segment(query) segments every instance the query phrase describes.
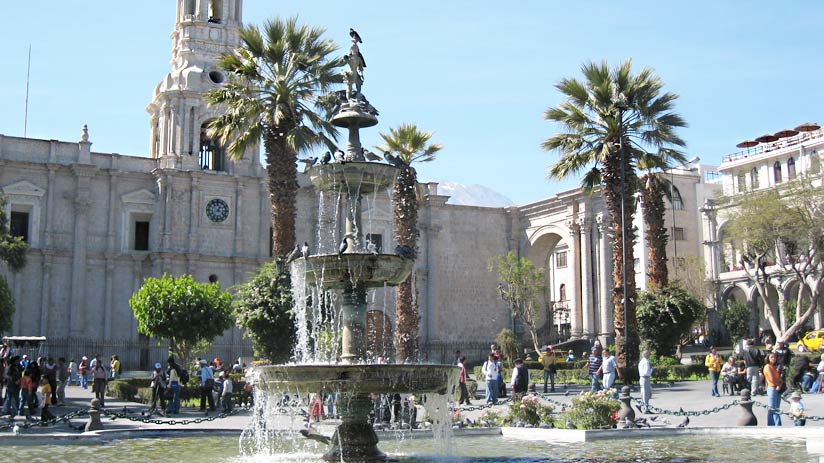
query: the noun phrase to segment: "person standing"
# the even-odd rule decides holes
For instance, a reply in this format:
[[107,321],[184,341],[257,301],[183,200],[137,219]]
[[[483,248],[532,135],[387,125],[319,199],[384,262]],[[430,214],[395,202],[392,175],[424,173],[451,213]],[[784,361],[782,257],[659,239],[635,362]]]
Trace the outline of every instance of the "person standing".
[[768,363],[763,367],[763,371],[766,387],[767,402],[769,407],[768,412],[768,426],[781,426],[780,405],[781,395],[779,391],[783,381],[779,372],[777,362],[777,357],[775,353],[770,353],[768,357]]
[[545,350],[541,354],[541,358],[540,360],[543,365],[544,379],[543,393],[547,393],[547,382],[550,382],[550,392],[555,392],[555,377],[557,369],[555,362],[556,360],[551,346],[547,346]]
[[161,363],[156,362],[152,373],[150,386],[152,394],[150,406],[148,412],[150,416],[157,411],[157,403],[160,402],[160,409],[159,414],[164,415],[163,409],[164,411],[166,408],[166,402],[165,393],[167,386],[167,379],[162,369]]
[[639,381],[641,392],[641,400],[643,404],[642,411],[647,414],[649,408],[649,402],[652,394],[651,385],[651,376],[653,369],[649,360],[649,350],[644,350],[638,365],[639,375]]
[[523,359],[517,358],[514,362],[514,367],[512,373],[511,382],[513,393],[513,395],[525,394],[528,390],[529,382],[529,373],[527,368],[523,364]]
[[104,406],[107,377],[107,372],[100,358],[99,353],[95,357],[94,365],[92,368],[92,376],[94,381],[93,388],[96,397],[100,402],[100,407]]
[[711,381],[711,395],[714,397],[720,397],[718,390],[718,382],[723,362],[722,356],[717,353],[717,349],[713,346],[710,348],[710,352],[705,359],[705,365],[708,369]]
[[68,385],[71,385],[72,382],[79,386],[80,382],[79,378],[77,374],[77,363],[73,357],[69,362],[68,367],[69,381]]
[[70,382],[70,376],[66,364],[66,360],[64,357],[60,357],[57,362],[56,379],[57,383],[56,400],[55,406],[63,406],[65,403],[65,388]]
[[493,352],[488,355],[488,360],[482,365],[482,374],[484,377],[486,385],[486,404],[497,404],[498,394],[499,389],[498,384],[499,367]]
[[797,391],[792,393],[790,399],[791,401],[790,406],[789,413],[793,420],[795,426],[805,426],[806,420],[804,409],[804,405],[801,401],[801,394]]
[[112,355],[110,361],[110,371],[111,379],[119,379],[121,372],[121,363],[117,355]]
[[796,386],[799,387],[801,392],[808,393],[816,376],[812,372],[812,365],[808,357],[804,355],[798,355],[795,359],[794,363],[795,367],[794,372],[790,386],[793,390]]
[[591,382],[591,391],[594,392],[600,390],[601,386],[599,382],[599,376],[601,373],[601,367],[604,359],[597,353],[597,349],[594,345],[591,349],[591,354],[589,355],[588,362],[586,367],[590,376]]
[[[608,389],[612,388],[616,377],[616,375],[621,379],[621,374],[618,368],[617,361],[607,348],[603,348],[603,361],[601,366],[601,370],[603,373],[603,378],[604,388]],[[617,397],[617,390],[615,394]]]
[[[223,380],[221,394],[222,411],[225,413],[231,412],[233,408],[232,398],[233,388],[233,383],[231,378],[222,370],[219,374],[219,378]],[[323,403],[321,403],[321,409],[323,409]]]
[[83,356],[78,367],[79,384],[83,389],[87,389],[88,387],[87,370],[88,372],[88,358],[85,356]]
[[49,404],[57,404],[57,365],[52,357],[48,357],[47,361],[42,365],[42,374],[47,380],[49,384],[50,401]]
[[757,395],[760,383],[760,373],[763,363],[763,355],[760,350],[755,347],[753,339],[748,339],[745,344],[744,348],[741,353],[741,359],[744,360],[746,367],[746,377],[750,385],[751,395]]
[[209,407],[209,411],[215,411],[214,399],[212,393],[214,385],[214,377],[211,368],[207,365],[205,360],[200,360],[200,369],[201,391],[200,398],[200,411],[202,412],[206,411],[206,404],[208,401]]
[[3,404],[3,415],[9,415],[13,418],[16,414],[19,406],[20,386],[20,382],[22,374],[22,370],[19,363],[20,356],[12,356],[9,360],[7,365],[3,373],[3,379],[6,385],[5,396]]
[[173,357],[171,356],[167,359],[168,367],[168,371],[167,373],[169,381],[169,387],[172,392],[172,398],[168,405],[167,414],[180,414],[180,401],[181,379],[181,371],[179,365],[177,365]]
[[464,355],[459,358],[458,365],[461,370],[459,378],[459,389],[460,393],[458,405],[466,404],[467,405],[471,405],[470,401],[466,382],[467,378],[467,374],[465,365],[466,359]]

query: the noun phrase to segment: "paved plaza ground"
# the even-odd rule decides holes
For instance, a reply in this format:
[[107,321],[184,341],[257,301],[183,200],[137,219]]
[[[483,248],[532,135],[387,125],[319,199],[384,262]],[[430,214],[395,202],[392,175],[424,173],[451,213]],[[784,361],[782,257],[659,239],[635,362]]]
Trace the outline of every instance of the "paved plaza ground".
[[[112,420],[104,416],[102,423],[106,431],[170,430],[180,431],[187,429],[205,431],[239,432],[248,427],[251,420],[251,410],[241,408],[235,415],[197,423],[192,421],[208,417],[197,409],[184,407],[181,414],[168,418],[154,416],[165,423],[147,423],[125,419]],[[676,412],[681,408],[685,411],[706,411],[729,404],[739,398],[735,396],[712,397],[710,393],[710,381],[686,381],[653,386],[652,406]],[[690,416],[689,428],[704,427],[734,427],[742,409],[737,404],[728,409],[704,415]],[[62,415],[78,409],[87,407],[92,397],[91,390],[73,386],[67,389],[67,398],[65,407],[52,407],[54,414]],[[107,398],[106,409],[115,412],[128,411],[133,417],[141,417],[141,412],[146,412],[146,405]],[[78,430],[70,429],[65,423],[53,426],[22,429],[19,438],[24,438],[28,435],[61,434],[80,434]],[[805,394],[803,400],[810,416],[824,416],[824,394]],[[550,400],[569,404],[572,396],[586,389],[580,386],[572,386],[565,390],[563,386],[557,386],[557,393],[547,395]],[[683,421],[683,417],[661,413],[654,415],[638,415],[657,418],[649,422],[655,427],[674,427]],[[754,411],[760,427],[766,427],[766,408],[755,406]],[[824,427],[824,421],[807,420],[807,427]],[[464,411],[463,416],[474,419],[480,414],[480,410]],[[321,428],[321,433],[335,424],[337,420],[327,420]],[[483,399],[474,399],[470,408],[477,408],[484,405]],[[786,415],[783,419],[783,427],[792,427],[794,423]],[[79,428],[86,419],[73,419],[73,425]],[[766,396],[755,396],[754,401],[766,404]],[[166,422],[173,421],[188,421],[185,425],[171,425]],[[12,432],[0,432],[0,436],[12,437]],[[25,420],[18,416],[15,423],[22,424]],[[788,410],[788,404],[783,402],[781,410]],[[507,405],[500,405],[501,410],[505,409]],[[638,393],[633,391],[632,396],[637,397]]]

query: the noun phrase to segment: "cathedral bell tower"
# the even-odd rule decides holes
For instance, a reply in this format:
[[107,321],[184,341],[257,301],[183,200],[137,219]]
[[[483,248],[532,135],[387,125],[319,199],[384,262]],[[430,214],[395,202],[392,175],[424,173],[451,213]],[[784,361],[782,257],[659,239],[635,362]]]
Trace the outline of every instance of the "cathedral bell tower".
[[151,116],[150,158],[160,159],[159,167],[190,170],[221,171],[242,174],[247,173],[257,165],[257,149],[249,149],[239,161],[229,160],[224,146],[209,137],[206,128],[209,122],[219,114],[220,108],[210,108],[204,99],[207,92],[222,85],[226,78],[224,71],[216,64],[220,55],[236,48],[240,44],[239,34],[242,18],[242,0],[176,0],[176,22],[171,36],[173,44],[171,70],[155,88],[152,103],[146,107]]

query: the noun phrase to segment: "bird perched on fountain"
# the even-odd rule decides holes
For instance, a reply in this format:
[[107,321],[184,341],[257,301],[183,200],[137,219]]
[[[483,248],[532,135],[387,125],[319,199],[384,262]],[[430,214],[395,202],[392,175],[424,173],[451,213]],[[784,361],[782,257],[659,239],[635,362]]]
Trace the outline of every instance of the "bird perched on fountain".
[[355,155],[354,158],[355,161],[365,161],[364,148],[361,147],[361,148],[357,150]]
[[350,28],[349,33],[350,37],[355,41],[359,43],[362,43],[362,40],[358,33],[352,28]]
[[374,255],[378,255],[378,252],[376,244],[370,240],[366,240],[366,248],[368,252]]
[[353,235],[349,233],[348,233],[346,234],[345,234],[339,246],[338,251],[338,259],[341,259],[343,254],[347,251],[349,246],[348,239],[352,237]]
[[309,243],[305,241],[302,246],[301,249],[301,253],[303,258],[305,259],[309,257],[310,253],[310,249],[308,244]]
[[339,149],[334,152],[334,157],[335,161],[341,163],[341,164],[345,163],[345,153],[341,150]]
[[369,161],[378,162],[382,160],[382,158],[376,154],[368,150],[364,150],[364,154],[365,158]]
[[683,421],[679,424],[676,426],[679,428],[685,428],[689,425],[690,421],[688,416],[686,416]]
[[323,154],[320,160],[321,165],[323,165],[327,164],[331,161],[332,157],[332,153],[328,150],[327,152]]
[[15,435],[19,435],[21,431],[21,429],[19,425],[15,424],[12,429],[12,430]]
[[292,262],[298,258],[301,254],[301,248],[299,244],[296,244],[294,249],[290,252],[286,258],[286,263],[288,264]]
[[304,164],[304,168],[303,173],[307,172],[309,168],[310,168],[317,163],[318,159],[317,157],[311,157],[307,158],[302,158],[298,161]]
[[416,256],[416,253],[413,247],[403,245],[398,245],[395,249],[395,254],[403,259],[415,260]]
[[406,168],[406,164],[398,157],[393,155],[389,152],[384,152],[384,159],[392,165],[400,169]]

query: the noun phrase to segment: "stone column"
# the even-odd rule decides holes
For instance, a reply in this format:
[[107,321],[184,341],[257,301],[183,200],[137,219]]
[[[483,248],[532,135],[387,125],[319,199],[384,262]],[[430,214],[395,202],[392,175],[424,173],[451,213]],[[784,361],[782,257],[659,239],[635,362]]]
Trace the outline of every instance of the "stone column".
[[54,205],[55,183],[55,177],[58,166],[51,163],[47,165],[48,169],[47,197],[45,223],[44,229],[45,241],[45,248],[51,248],[53,245],[53,217]]
[[592,264],[591,255],[592,251],[591,246],[591,237],[592,221],[589,219],[582,220],[581,238],[581,302],[583,329],[583,334],[585,338],[590,339],[596,336],[594,316],[592,275],[591,262]]
[[600,278],[599,283],[600,321],[600,334],[602,341],[606,343],[614,334],[613,324],[614,310],[611,301],[612,294],[611,251],[609,236],[609,224],[606,214],[600,213],[597,218],[599,237],[598,241],[599,245],[598,261]]
[[116,228],[116,217],[119,210],[116,206],[117,202],[117,194],[118,172],[114,171],[110,171],[109,176],[109,185],[108,214],[107,229],[106,233],[107,237],[107,252],[115,252],[117,246],[116,245],[115,238],[117,235],[115,228]]
[[[52,256],[44,249],[42,257],[42,273],[41,286],[40,329],[40,333],[45,336],[51,335],[48,330],[49,309],[51,305],[51,282]],[[18,324],[15,328],[21,328]]]
[[74,221],[72,259],[72,278],[69,324],[69,334],[73,336],[83,335],[86,325],[84,316],[87,310],[86,303],[87,248],[88,244],[88,212],[92,203],[91,199],[90,182],[97,169],[93,166],[73,164],[72,170],[76,178],[76,195],[74,199]]
[[191,193],[190,198],[190,211],[188,235],[188,248],[189,252],[192,252],[198,248],[198,220],[199,216],[202,212],[199,199],[200,195],[198,190],[199,180],[193,173],[190,173],[191,177],[190,184],[190,189]]
[[572,269],[568,294],[570,313],[570,328],[571,338],[576,339],[580,338],[582,334],[582,314],[580,300],[580,285],[579,281],[581,269],[580,254],[580,226],[577,220],[574,218],[566,222],[569,229],[569,251],[568,264],[571,264]]
[[106,253],[105,258],[106,258],[105,265],[106,270],[105,281],[105,296],[104,294],[105,306],[103,309],[103,339],[107,340],[112,338],[112,332],[111,334],[114,306],[114,283],[115,265],[114,254]]
[[342,322],[342,347],[341,362],[347,364],[354,364],[364,359],[365,355],[366,339],[366,319],[367,301],[365,288],[361,287],[349,288],[345,289],[341,300]]

